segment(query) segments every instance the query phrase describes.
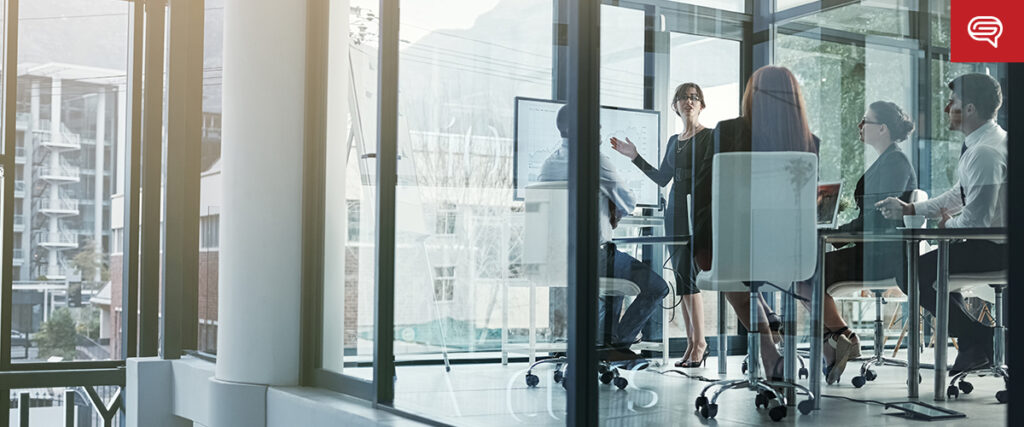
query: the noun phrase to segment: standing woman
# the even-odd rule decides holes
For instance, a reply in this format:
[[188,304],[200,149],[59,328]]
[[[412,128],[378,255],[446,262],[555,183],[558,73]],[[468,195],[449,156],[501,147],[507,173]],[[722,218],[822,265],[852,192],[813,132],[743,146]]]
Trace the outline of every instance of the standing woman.
[[[691,192],[692,153],[696,147],[710,147],[713,143],[713,131],[699,124],[699,115],[706,106],[701,88],[696,83],[683,83],[676,88],[671,107],[684,123],[683,132],[670,137],[660,168],[655,168],[639,155],[635,145],[628,140],[611,139],[612,147],[620,153],[628,157],[653,181],[662,187],[672,183],[664,216],[667,235],[688,234],[688,215],[685,196]],[[681,296],[681,308],[687,336],[687,347],[683,357],[675,366],[688,368],[702,366],[709,353],[703,330],[703,303],[701,295],[692,278],[689,246],[673,245],[669,247],[678,290]]]

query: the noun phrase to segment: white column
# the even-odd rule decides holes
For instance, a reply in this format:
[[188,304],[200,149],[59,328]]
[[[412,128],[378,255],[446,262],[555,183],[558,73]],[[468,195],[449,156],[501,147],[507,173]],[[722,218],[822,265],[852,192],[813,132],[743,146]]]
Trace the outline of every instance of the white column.
[[[112,193],[119,194],[124,193],[125,179],[125,153],[127,141],[126,128],[126,124],[120,118],[128,120],[127,103],[127,88],[124,84],[118,86],[117,90],[116,131],[117,134],[115,154],[116,152],[116,167],[112,175],[112,179],[116,178],[114,181]],[[122,215],[122,213],[117,213],[117,215]]]
[[304,122],[306,2],[287,2],[272,0],[226,0],[224,10],[222,192],[218,351],[216,380],[271,385],[295,385],[299,381],[302,172]]
[[[62,139],[61,128],[61,100],[62,83],[59,78],[53,77],[51,84],[51,93],[50,138],[53,143],[58,143]],[[58,250],[51,248],[48,252],[48,261],[47,276],[56,276],[60,274],[58,263]],[[49,182],[48,195],[51,206],[57,206],[59,199],[59,185],[53,182]],[[61,156],[59,151],[54,150],[49,157],[49,164],[51,173],[58,171],[60,167],[60,162]],[[58,218],[54,216],[48,216],[48,230],[50,238],[59,238],[58,234]]]
[[[101,87],[97,93],[95,153],[96,159],[95,163],[94,202],[94,215],[93,238],[96,253],[99,257],[103,256],[102,238],[103,234],[104,190],[105,149],[106,145],[105,131],[106,113],[106,102],[107,94],[106,89]],[[100,281],[100,269],[97,269],[93,277],[88,279]]]

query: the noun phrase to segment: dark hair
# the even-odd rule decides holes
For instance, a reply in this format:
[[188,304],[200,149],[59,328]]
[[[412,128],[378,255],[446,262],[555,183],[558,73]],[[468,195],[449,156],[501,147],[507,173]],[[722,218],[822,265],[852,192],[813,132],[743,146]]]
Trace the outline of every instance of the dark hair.
[[968,73],[955,78],[948,83],[948,87],[960,98],[962,105],[973,104],[981,117],[987,120],[993,119],[1002,104],[1002,95],[999,83],[989,75],[977,73]]
[[886,101],[877,101],[869,105],[869,109],[874,112],[878,121],[882,124],[886,126],[893,141],[898,142],[905,140],[915,128],[913,121],[899,106],[892,102]]
[[701,87],[695,83],[689,82],[678,85],[676,89],[671,103],[671,108],[679,115],[676,105],[679,101],[685,97],[688,90],[692,88],[696,91],[700,99],[701,109],[706,108],[705,98]]
[[568,104],[561,106],[558,112],[556,118],[556,125],[560,132],[562,138],[569,138],[569,131]]
[[809,128],[804,101],[796,78],[787,68],[776,66],[765,66],[754,72],[749,79],[742,100],[742,115],[751,127],[752,147],[753,151],[800,151],[817,153],[817,148]]

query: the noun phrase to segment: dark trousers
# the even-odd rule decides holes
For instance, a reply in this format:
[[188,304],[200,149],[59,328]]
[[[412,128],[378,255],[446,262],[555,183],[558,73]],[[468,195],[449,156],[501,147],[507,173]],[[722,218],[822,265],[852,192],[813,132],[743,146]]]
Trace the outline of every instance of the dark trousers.
[[[1007,245],[981,240],[974,240],[961,243],[949,244],[949,274],[987,272],[1007,269]],[[965,305],[961,293],[950,293],[948,329],[950,337],[960,337],[959,344],[962,352],[965,347],[976,348],[990,353],[992,346],[992,328],[972,317]],[[934,315],[936,310],[936,290],[938,250],[921,255],[919,262],[919,290],[921,306]],[[897,276],[899,286],[905,294],[907,290],[905,273]]]

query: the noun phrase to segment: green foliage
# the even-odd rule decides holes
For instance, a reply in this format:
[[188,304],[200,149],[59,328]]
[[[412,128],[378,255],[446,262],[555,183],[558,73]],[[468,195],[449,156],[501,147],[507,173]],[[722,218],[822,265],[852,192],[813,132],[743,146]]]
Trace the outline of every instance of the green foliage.
[[71,264],[80,271],[83,281],[92,281],[99,270],[100,281],[105,281],[109,280],[109,270],[104,258],[101,254],[97,252],[97,243],[90,239],[71,260]]
[[74,360],[76,353],[76,341],[77,330],[76,323],[70,310],[62,307],[54,311],[35,336],[39,349],[39,356],[44,359],[55,356],[68,360]]

